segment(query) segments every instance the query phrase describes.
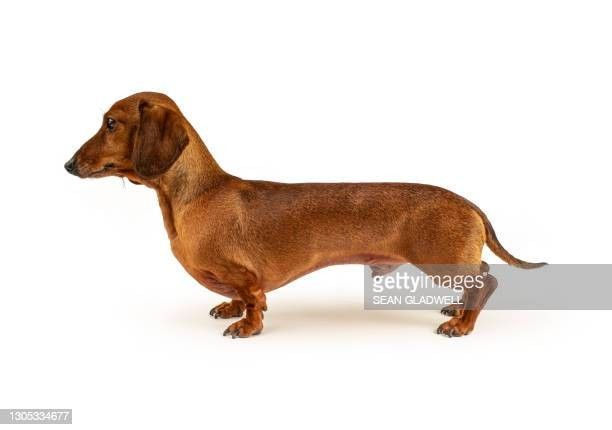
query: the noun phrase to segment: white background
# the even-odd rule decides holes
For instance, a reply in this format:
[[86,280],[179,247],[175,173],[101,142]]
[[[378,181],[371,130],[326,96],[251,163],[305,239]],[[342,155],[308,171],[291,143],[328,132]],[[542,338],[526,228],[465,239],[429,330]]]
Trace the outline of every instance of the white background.
[[[449,188],[477,203],[489,215],[503,244],[521,259],[554,263],[610,263],[609,147],[612,135],[611,11],[609,2],[580,1],[317,2],[101,2],[24,1],[0,6],[1,142],[0,408],[73,408],[75,428],[328,428],[332,426],[371,428],[439,428],[594,427],[608,417],[610,384],[610,312],[483,312],[472,336],[449,340],[433,333],[445,317],[434,311],[363,311],[361,266],[339,266],[319,271],[269,295],[263,335],[236,341],[220,335],[229,321],[210,319],[207,311],[223,299],[197,285],[172,257],[154,192],[116,179],[80,180],[64,172],[63,164],[100,125],[103,112],[116,100],[142,90],[162,91],[174,98],[225,170],[240,177],[284,181],[394,181],[431,183]],[[487,251],[485,260],[500,262]]]

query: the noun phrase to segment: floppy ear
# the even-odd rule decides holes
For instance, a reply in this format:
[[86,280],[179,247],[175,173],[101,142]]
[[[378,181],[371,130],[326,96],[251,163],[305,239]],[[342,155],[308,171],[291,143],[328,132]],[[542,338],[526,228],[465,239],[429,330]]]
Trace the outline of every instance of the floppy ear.
[[139,104],[140,122],[137,130],[131,157],[134,169],[139,176],[148,179],[154,178],[166,172],[179,157],[188,142],[188,137],[180,116],[176,113],[166,108],[143,101]]

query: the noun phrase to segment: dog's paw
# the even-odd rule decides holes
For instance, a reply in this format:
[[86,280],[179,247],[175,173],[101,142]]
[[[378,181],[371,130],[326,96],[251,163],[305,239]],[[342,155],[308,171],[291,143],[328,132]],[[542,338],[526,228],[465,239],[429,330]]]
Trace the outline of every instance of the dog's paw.
[[452,304],[442,308],[440,312],[444,315],[451,317],[456,317],[460,318],[463,314],[463,306],[458,304]]
[[260,322],[254,322],[250,321],[246,318],[244,318],[232,324],[224,331],[223,336],[229,335],[233,338],[239,337],[244,338],[260,334],[263,328],[263,324],[259,321]]
[[453,318],[450,320],[445,322],[439,326],[437,330],[437,334],[441,334],[450,337],[460,337],[469,334],[473,329],[473,325],[466,323],[463,319],[459,318]]
[[224,319],[229,318],[241,317],[244,311],[244,306],[242,303],[235,300],[230,301],[232,302],[224,302],[214,307],[210,310],[209,314],[216,319],[220,318]]

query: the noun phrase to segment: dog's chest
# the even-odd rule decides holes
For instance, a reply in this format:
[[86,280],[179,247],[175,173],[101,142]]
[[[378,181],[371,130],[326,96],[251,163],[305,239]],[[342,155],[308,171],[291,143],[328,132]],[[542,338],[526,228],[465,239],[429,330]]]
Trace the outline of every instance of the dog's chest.
[[202,285],[213,292],[217,293],[229,298],[235,298],[236,296],[235,289],[224,284],[219,281],[212,271],[202,268],[202,263],[195,265],[189,256],[189,250],[179,238],[175,238],[171,240],[171,248],[174,255],[189,274]]
[[190,257],[189,251],[184,242],[177,237],[171,239],[171,248],[174,256],[187,271],[190,275],[200,281],[200,279],[198,279],[197,272],[198,271],[196,266]]

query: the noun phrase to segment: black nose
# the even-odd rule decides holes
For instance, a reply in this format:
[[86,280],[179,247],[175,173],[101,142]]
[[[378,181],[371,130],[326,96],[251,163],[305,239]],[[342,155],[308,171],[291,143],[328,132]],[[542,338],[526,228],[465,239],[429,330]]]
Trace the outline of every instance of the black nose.
[[64,166],[66,170],[66,171],[72,174],[75,174],[76,170],[76,163],[74,158],[71,158],[67,163],[66,162]]

